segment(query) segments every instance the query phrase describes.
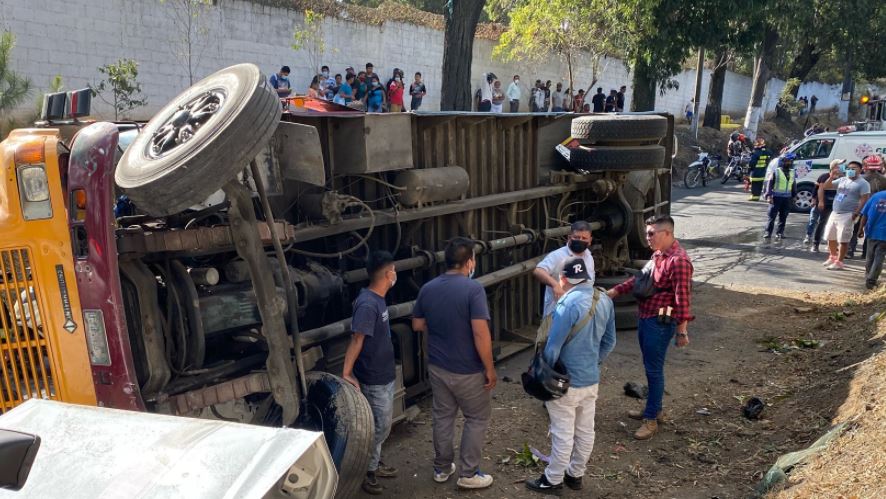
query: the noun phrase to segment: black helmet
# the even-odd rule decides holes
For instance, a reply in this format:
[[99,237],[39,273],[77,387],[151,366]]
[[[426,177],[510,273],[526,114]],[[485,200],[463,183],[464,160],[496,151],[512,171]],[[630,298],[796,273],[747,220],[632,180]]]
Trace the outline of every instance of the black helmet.
[[737,141],[739,137],[739,133],[738,132],[734,132],[730,135],[730,139],[733,141]]
[[521,378],[524,389],[526,393],[542,401],[548,401],[560,398],[567,393],[570,383],[570,378],[559,361],[553,367],[547,364],[540,353],[535,355],[532,363],[528,371],[523,373]]

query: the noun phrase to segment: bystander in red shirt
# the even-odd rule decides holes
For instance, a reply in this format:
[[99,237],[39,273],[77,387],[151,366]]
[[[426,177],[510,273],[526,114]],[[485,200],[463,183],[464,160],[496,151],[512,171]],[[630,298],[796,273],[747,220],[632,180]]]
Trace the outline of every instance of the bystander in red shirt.
[[[686,252],[676,240],[669,249],[662,251],[657,251],[653,254],[654,266],[653,277],[656,290],[654,295],[646,299],[638,300],[640,319],[655,317],[659,316],[659,310],[663,308],[672,307],[672,316],[676,324],[695,319],[690,313],[691,293],[691,283],[693,271],[693,267]],[[613,288],[620,295],[632,292],[635,281],[633,277]]]

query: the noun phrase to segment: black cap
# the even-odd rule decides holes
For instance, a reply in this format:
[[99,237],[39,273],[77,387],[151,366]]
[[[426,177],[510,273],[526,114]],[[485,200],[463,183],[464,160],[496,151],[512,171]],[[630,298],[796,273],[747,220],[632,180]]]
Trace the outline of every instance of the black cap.
[[563,268],[563,274],[569,283],[575,285],[587,280],[590,278],[588,272],[587,265],[583,259],[579,258],[575,258],[566,262]]

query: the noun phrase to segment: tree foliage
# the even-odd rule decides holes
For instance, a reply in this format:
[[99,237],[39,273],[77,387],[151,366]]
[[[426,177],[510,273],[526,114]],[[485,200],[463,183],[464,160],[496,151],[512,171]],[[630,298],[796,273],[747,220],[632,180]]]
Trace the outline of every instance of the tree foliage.
[[291,48],[296,51],[303,51],[306,55],[313,72],[312,77],[318,73],[320,68],[322,59],[327,50],[327,45],[323,28],[324,14],[309,9],[304,12],[304,17],[300,26],[296,28],[293,34],[293,41]]
[[206,16],[213,4],[213,0],[160,0],[160,4],[168,4],[170,8],[170,18],[177,34],[169,40],[173,55],[181,64],[185,70],[189,80],[189,84],[193,85],[196,75],[197,66],[209,44],[203,39],[208,30],[206,24]]
[[[141,86],[137,79],[138,75],[138,64],[133,59],[121,59],[116,62],[99,67],[98,70],[104,77],[97,85],[89,85],[93,95],[98,97],[108,104],[113,106],[115,119],[127,118],[129,111],[147,105],[147,100],[142,94]],[[110,96],[105,95],[110,92]]]
[[616,52],[624,40],[624,34],[619,25],[610,25],[600,13],[610,6],[610,2],[606,0],[579,1],[575,0],[524,0],[510,11],[508,30],[500,37],[499,42],[493,51],[493,56],[508,61],[544,62],[550,58],[551,53],[556,53],[567,63],[569,74],[569,87],[574,88],[573,68],[583,57],[584,52],[590,56],[590,64],[594,80],[598,79],[600,61],[605,55]]
[[13,109],[21,103],[31,91],[31,81],[26,77],[21,76],[11,69],[11,58],[13,49],[15,45],[15,39],[13,33],[4,30],[0,35],[0,113],[4,113]]

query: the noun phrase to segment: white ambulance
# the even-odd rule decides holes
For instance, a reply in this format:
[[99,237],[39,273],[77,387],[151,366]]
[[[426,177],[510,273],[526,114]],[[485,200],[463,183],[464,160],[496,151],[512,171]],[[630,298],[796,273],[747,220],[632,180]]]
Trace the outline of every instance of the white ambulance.
[[823,173],[827,173],[830,162],[836,158],[861,162],[863,158],[873,154],[879,154],[886,157],[886,131],[860,131],[862,132],[839,133],[835,132],[810,135],[787,151],[796,155],[795,163],[797,179],[797,194],[794,198],[793,206],[795,210],[808,212],[812,205],[813,199],[814,185],[818,177]]

